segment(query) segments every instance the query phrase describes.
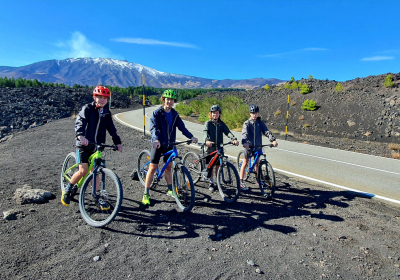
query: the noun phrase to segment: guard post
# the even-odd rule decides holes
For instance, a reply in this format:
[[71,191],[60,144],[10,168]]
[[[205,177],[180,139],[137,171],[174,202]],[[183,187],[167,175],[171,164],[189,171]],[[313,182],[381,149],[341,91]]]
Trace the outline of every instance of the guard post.
[[285,140],[287,140],[288,129],[288,125],[289,109],[289,105],[290,95],[288,95],[287,104],[287,110],[286,121],[285,136]]

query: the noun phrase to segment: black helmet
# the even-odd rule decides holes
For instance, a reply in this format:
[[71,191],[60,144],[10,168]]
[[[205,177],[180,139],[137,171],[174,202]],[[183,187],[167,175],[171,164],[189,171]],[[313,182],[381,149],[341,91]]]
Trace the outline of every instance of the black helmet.
[[256,105],[251,105],[249,109],[250,114],[251,113],[255,113],[259,112],[259,107]]
[[217,105],[212,105],[210,109],[210,113],[211,112],[219,111],[221,114],[221,110],[219,106]]

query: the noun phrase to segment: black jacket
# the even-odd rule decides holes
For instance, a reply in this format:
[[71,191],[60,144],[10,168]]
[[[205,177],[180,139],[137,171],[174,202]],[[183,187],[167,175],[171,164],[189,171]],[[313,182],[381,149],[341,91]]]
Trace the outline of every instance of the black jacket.
[[113,143],[116,145],[121,144],[120,138],[117,134],[116,129],[113,122],[112,115],[109,109],[109,104],[106,104],[103,109],[103,112],[100,116],[100,108],[96,108],[94,102],[83,106],[76,119],[75,125],[76,139],[77,137],[76,145],[78,146],[82,145],[78,139],[78,136],[83,136],[91,142],[105,144],[106,138],[106,129],[112,137]]
[[269,140],[271,142],[275,141],[276,139],[268,129],[265,124],[261,119],[259,116],[256,120],[252,120],[252,118],[250,118],[246,121],[244,123],[242,129],[242,144],[248,143],[251,146],[261,146],[262,144],[262,135],[265,135]]
[[158,140],[163,144],[171,143],[176,141],[176,126],[181,131],[183,135],[190,139],[194,136],[186,129],[186,128],[182,120],[176,110],[171,109],[173,120],[172,130],[170,132],[169,127],[164,111],[162,106],[152,112],[152,117],[150,118],[150,122],[151,142]]
[[223,141],[223,133],[233,141],[238,139],[231,133],[231,132],[225,123],[221,120],[209,120],[204,124],[203,131],[203,141],[205,145],[206,141],[211,141],[215,143],[215,146],[209,147],[206,148],[206,153],[210,153],[218,149],[219,145],[224,142]]

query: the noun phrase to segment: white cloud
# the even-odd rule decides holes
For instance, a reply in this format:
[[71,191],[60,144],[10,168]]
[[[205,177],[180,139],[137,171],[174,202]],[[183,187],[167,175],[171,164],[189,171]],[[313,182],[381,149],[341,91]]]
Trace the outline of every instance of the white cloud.
[[392,56],[375,56],[373,57],[369,57],[363,58],[360,60],[365,61],[374,61],[387,60],[391,60],[395,58]]
[[112,54],[110,50],[102,46],[87,39],[83,33],[77,31],[72,34],[71,39],[64,42],[60,42],[55,45],[60,48],[56,55],[60,59],[69,58],[92,57],[95,58],[110,58],[123,59],[117,55]]
[[154,45],[164,45],[176,47],[187,48],[191,48],[198,49],[200,48],[192,44],[186,43],[172,42],[168,42],[151,39],[135,38],[117,38],[115,39],[110,39],[113,41],[127,43],[137,44]]
[[290,51],[281,53],[265,55],[259,55],[259,57],[284,57],[288,56],[292,54],[295,54],[305,52],[323,51],[327,51],[329,49],[324,48],[320,48],[312,47],[310,48],[306,48]]

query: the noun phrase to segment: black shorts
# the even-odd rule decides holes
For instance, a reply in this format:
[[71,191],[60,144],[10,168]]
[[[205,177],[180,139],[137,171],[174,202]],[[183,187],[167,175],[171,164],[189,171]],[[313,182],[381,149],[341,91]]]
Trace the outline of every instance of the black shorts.
[[[216,154],[212,154],[214,155],[208,155],[205,159],[206,164],[208,165],[214,156],[216,156]],[[214,163],[214,165],[220,165],[220,161],[218,156]]]
[[86,147],[80,146],[82,147],[78,147],[76,150],[77,163],[79,164],[84,163],[89,163],[89,157],[95,152],[94,147]]
[[245,149],[244,155],[246,159],[249,159],[255,154],[256,150],[252,149],[247,149],[247,150]]
[[[165,148],[161,147],[158,149],[152,147],[151,150],[150,154],[151,159],[151,163],[155,164],[159,164],[160,159],[162,154],[164,154],[171,150],[171,148]],[[170,155],[170,154],[163,157],[164,163],[167,161]]]

